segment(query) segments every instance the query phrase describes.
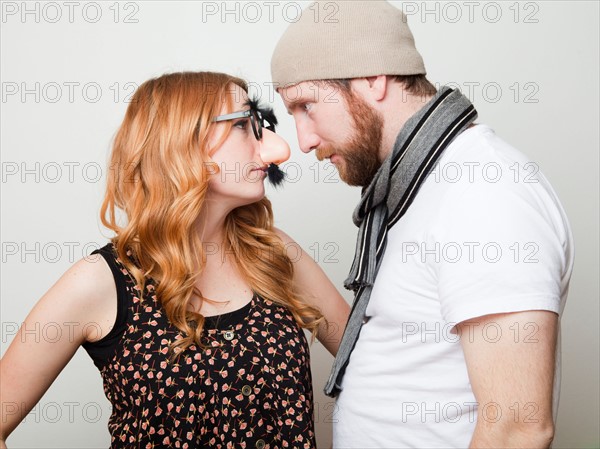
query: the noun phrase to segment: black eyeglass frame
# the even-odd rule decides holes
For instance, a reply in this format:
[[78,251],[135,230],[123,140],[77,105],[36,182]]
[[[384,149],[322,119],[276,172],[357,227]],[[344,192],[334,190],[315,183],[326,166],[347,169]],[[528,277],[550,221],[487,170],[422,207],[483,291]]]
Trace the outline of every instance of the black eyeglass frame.
[[[247,110],[234,112],[228,114],[217,116],[212,119],[212,122],[216,122],[227,121],[233,120],[241,118],[250,118],[252,129],[256,139],[259,141],[262,140],[262,130],[264,126],[265,128],[264,121],[262,114],[257,110],[252,108]],[[272,125],[266,128],[274,132],[275,132],[274,126]]]

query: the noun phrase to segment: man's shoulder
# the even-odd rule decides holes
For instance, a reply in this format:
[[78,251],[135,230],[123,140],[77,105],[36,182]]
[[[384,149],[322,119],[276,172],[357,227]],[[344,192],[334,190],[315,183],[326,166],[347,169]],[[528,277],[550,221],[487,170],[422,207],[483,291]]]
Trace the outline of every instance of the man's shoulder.
[[445,201],[461,201],[465,199],[465,193],[476,191],[477,195],[471,195],[473,199],[479,198],[483,201],[498,196],[505,196],[529,198],[534,203],[533,198],[543,196],[556,203],[556,194],[543,173],[540,165],[526,154],[501,138],[488,125],[478,125],[465,131],[450,144],[430,174],[428,181],[438,189],[442,189]]
[[496,134],[492,128],[484,124],[479,124],[466,130],[454,139],[450,144],[440,159],[440,163],[458,163],[466,167],[472,166],[475,167],[486,164],[491,165],[495,164],[504,167],[511,167],[516,163],[523,164],[530,161],[527,155]]

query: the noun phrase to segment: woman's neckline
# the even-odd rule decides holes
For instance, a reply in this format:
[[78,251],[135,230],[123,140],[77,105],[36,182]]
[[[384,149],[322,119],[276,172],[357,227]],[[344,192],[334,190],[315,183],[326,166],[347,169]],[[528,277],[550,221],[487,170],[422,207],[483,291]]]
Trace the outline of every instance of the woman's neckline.
[[257,298],[257,294],[253,292],[253,295],[247,303],[235,310],[216,315],[205,316],[205,329],[215,329],[228,328],[243,323],[254,303]]

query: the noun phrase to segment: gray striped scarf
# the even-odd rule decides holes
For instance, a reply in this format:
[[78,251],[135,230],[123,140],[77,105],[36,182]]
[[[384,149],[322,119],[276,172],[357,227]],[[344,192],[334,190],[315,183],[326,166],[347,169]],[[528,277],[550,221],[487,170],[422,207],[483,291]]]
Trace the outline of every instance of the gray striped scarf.
[[435,165],[439,157],[450,142],[476,119],[477,113],[470,101],[457,90],[453,90],[448,87],[442,87],[436,95],[420,110],[407,121],[398,135],[391,154],[387,157],[369,185],[363,189],[361,200],[353,213],[353,221],[359,228],[355,258],[348,277],[345,282],[345,287],[356,292],[350,316],[331,373],[324,390],[326,395],[334,397],[341,391],[341,382],[352,351],[358,338],[377,273],[386,248],[387,232],[404,214],[416,196],[421,185]]

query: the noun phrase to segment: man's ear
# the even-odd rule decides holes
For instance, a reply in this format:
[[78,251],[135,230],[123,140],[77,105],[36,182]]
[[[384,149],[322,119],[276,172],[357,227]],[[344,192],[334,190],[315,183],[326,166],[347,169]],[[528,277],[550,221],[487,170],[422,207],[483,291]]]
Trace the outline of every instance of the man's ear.
[[388,79],[386,75],[380,75],[370,77],[351,79],[351,85],[354,90],[362,94],[363,97],[371,99],[373,101],[380,101],[386,98],[388,84]]

